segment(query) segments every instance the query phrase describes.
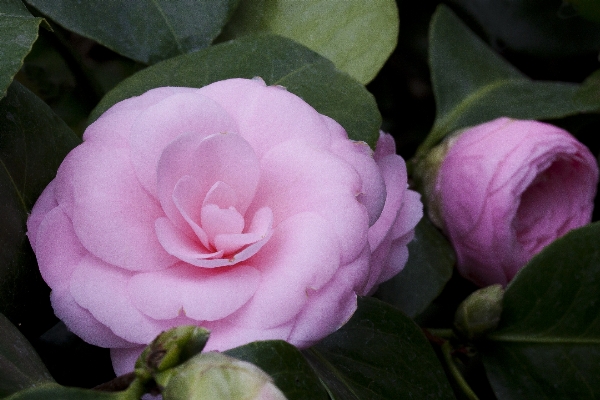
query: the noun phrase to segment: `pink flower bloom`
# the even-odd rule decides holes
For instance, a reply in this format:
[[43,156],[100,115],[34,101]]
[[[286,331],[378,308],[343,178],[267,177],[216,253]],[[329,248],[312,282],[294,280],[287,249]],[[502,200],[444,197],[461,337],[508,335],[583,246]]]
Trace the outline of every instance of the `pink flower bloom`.
[[466,130],[442,145],[449,147],[438,171],[431,197],[432,219],[442,225],[455,248],[459,273],[481,286],[498,283],[505,286],[529,260],[551,242],[571,230],[590,222],[598,178],[598,165],[590,150],[565,131],[546,123],[500,118]]
[[163,330],[182,324],[202,325],[212,331],[206,350],[224,350],[256,340],[283,339],[304,348],[336,330],[355,312],[357,295],[366,295],[403,268],[408,255],[406,246],[423,211],[418,194],[407,189],[406,163],[396,154],[392,137],[382,133],[374,154],[366,144],[350,141],[342,127],[281,87],[268,87],[260,80],[230,79],[199,88],[160,87],[114,105],[85,131],[84,142],[67,156],[54,179],[39,198],[28,221],[28,234],[43,277],[52,289],[51,299],[55,312],[71,330],[90,343],[110,348],[116,373],[129,372],[142,347]]

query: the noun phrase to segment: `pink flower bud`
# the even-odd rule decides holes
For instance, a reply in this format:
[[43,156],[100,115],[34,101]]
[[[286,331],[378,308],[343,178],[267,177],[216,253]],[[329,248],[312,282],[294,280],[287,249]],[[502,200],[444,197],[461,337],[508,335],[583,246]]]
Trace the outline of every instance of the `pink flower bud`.
[[[429,210],[433,220],[446,232],[456,251],[458,269],[462,276],[482,286],[498,283],[505,286],[528,261],[550,243],[570,231],[590,222],[598,178],[598,164],[589,149],[564,130],[546,123],[500,118],[468,129],[450,138],[431,154],[438,159],[443,156],[434,180],[427,183]],[[429,160],[430,168],[435,161]]]

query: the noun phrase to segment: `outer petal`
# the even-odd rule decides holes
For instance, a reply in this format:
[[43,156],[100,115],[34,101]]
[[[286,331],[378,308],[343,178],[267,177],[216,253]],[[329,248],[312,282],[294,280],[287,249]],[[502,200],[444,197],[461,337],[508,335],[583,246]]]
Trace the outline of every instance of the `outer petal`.
[[[396,220],[399,211],[402,207],[407,187],[407,174],[404,160],[400,156],[394,155],[390,155],[377,162],[384,179],[387,192],[385,200],[385,204],[380,216],[373,226],[369,229],[369,243],[372,250],[375,250],[388,234]],[[416,216],[415,226],[422,214]]]
[[227,317],[246,303],[254,294],[260,282],[260,273],[252,267],[244,265],[237,265],[233,268],[214,270],[209,270],[198,268],[183,263],[163,271],[137,274],[130,279],[128,286],[128,292],[132,301],[142,313],[156,319],[169,319],[176,318],[182,312],[190,318],[200,321],[212,321]]
[[74,333],[85,341],[95,346],[108,347],[129,347],[135,345],[117,336],[107,327],[94,318],[92,314],[77,304],[68,290],[56,291],[58,290],[52,290],[51,297],[52,306],[57,317],[67,325],[70,331]]
[[279,224],[270,240],[250,262],[255,268],[259,269],[262,275],[260,286],[253,297],[238,313],[232,321],[235,325],[259,329],[277,327],[295,318],[308,299],[306,294],[309,289],[318,290],[327,283],[339,268],[340,250],[339,242],[326,220],[315,213],[299,213]]
[[369,146],[363,142],[353,142],[346,139],[333,141],[331,151],[352,165],[361,178],[361,186],[360,193],[357,197],[360,203],[365,206],[369,215],[369,225],[372,226],[381,214],[386,200],[386,184],[380,171],[373,157],[373,153]]
[[167,321],[159,321],[151,319],[140,312],[133,304],[127,292],[127,284],[133,273],[115,268],[95,258],[88,257],[83,259],[73,272],[70,284],[70,291],[75,301],[82,307],[88,310],[99,322],[108,327],[118,336],[131,343],[146,344],[153,340],[159,333],[172,325]]
[[58,205],[54,192],[55,180],[53,180],[47,186],[37,200],[27,220],[27,236],[35,253],[36,251],[37,237],[37,233],[40,225],[48,213]]
[[366,247],[362,253],[353,263],[340,267],[332,279],[320,290],[307,290],[308,301],[295,320],[294,328],[287,340],[291,343],[301,348],[308,347],[329,334],[337,330],[350,319],[357,307],[357,293],[362,294],[361,290],[366,280],[365,274],[369,273],[369,262],[370,252]]
[[72,215],[74,229],[84,247],[95,255],[108,263],[132,270],[153,270],[165,268],[174,263],[175,259],[163,250],[154,232],[154,221],[164,215],[158,204],[139,184],[131,168],[126,149],[107,149],[84,143],[71,152],[71,167],[78,169],[71,172],[72,181],[60,181],[65,185],[69,186],[67,190],[73,190],[74,201]]
[[146,346],[136,346],[138,347],[126,348],[111,348],[110,354],[114,371],[117,376],[120,376],[134,371],[135,365],[137,359],[141,354],[145,347]]
[[55,291],[60,291],[67,290],[72,273],[83,257],[88,254],[87,250],[82,246],[74,232],[71,221],[65,213],[62,207],[58,206],[49,212],[46,217],[39,226],[37,238],[36,255],[41,274],[46,283]]
[[266,86],[262,80],[231,79],[211,84],[201,89],[202,94],[211,98],[221,105],[238,122],[239,134],[245,138],[255,150],[260,159],[271,147],[288,140],[302,140],[316,147],[325,147],[329,145],[330,136],[327,124],[319,113],[299,97],[278,86]]

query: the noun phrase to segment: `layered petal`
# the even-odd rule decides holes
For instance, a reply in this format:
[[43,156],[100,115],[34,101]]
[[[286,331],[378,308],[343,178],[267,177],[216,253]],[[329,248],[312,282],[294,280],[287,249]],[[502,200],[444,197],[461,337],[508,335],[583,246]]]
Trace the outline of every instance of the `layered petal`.
[[247,265],[238,265],[234,268],[211,270],[197,268],[188,264],[181,263],[167,270],[137,274],[130,279],[128,285],[128,293],[133,303],[141,312],[150,317],[162,320],[176,318],[182,313],[188,317],[198,321],[213,321],[227,317],[246,303],[254,294],[261,280],[259,270]]
[[280,223],[275,230],[272,237],[250,263],[261,272],[260,286],[250,301],[231,319],[234,324],[241,327],[261,328],[273,328],[286,323],[293,319],[307,302],[307,290],[318,290],[328,282],[340,266],[340,244],[328,222],[318,214],[305,212],[297,214]]
[[263,80],[231,79],[210,84],[200,90],[203,95],[209,97],[221,105],[238,123],[239,134],[247,140],[260,158],[273,147],[288,140],[301,140],[315,147],[328,147],[330,142],[330,136],[327,123],[317,111],[299,97],[289,92],[285,88],[278,86],[266,86]]
[[68,165],[77,169],[70,174],[72,180],[59,182],[73,191],[72,220],[74,229],[83,246],[97,257],[108,263],[130,270],[154,270],[166,268],[176,260],[162,248],[154,232],[154,221],[164,215],[158,203],[140,186],[130,164],[127,149],[109,149],[85,143],[68,154],[72,161]]
[[169,96],[157,103],[145,109],[140,113],[132,127],[129,139],[131,148],[131,162],[142,186],[156,197],[157,167],[163,150],[174,140],[183,134],[192,135],[199,140],[208,136],[221,133],[235,133],[237,129],[236,123],[231,118],[219,105],[207,97],[200,95],[198,91],[180,93]]
[[368,228],[368,214],[365,208],[357,199],[362,186],[360,177],[354,168],[343,160],[329,152],[314,148],[303,142],[289,141],[274,147],[261,161],[261,178],[251,210],[267,206],[273,210],[275,228],[283,220],[303,212],[316,212],[329,222],[330,229],[339,237],[341,262],[346,263],[356,258],[366,243],[366,232]]
[[165,213],[177,227],[183,230],[189,230],[187,223],[180,213],[173,199],[174,188],[183,176],[190,176],[201,186],[196,189],[198,198],[204,199],[215,183],[222,182],[226,184],[235,192],[237,201],[235,207],[243,216],[255,194],[260,174],[260,166],[254,150],[241,136],[231,133],[221,133],[203,138],[193,134],[182,135],[168,146],[163,152],[158,165],[158,197]]

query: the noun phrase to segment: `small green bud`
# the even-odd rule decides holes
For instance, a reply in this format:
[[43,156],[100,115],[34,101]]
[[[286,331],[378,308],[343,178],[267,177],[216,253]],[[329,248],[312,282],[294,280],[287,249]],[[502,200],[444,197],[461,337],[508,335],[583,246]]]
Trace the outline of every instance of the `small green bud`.
[[471,340],[481,338],[495,329],[499,323],[502,311],[502,303],[504,292],[502,285],[496,284],[475,291],[460,304],[456,312],[454,322],[455,329],[462,335]]
[[162,394],[164,400],[285,400],[286,398],[273,383],[271,377],[254,365],[216,352],[211,352],[198,355],[176,368],[165,372],[167,379],[159,379],[166,384]]
[[135,368],[137,376],[146,376],[172,368],[183,363],[202,351],[209,337],[209,331],[203,328],[195,326],[179,326],[159,334],[144,350],[136,362]]
[[444,230],[444,220],[438,199],[439,197],[437,193],[436,182],[438,171],[446,155],[461,134],[466,129],[462,129],[447,136],[441,143],[429,150],[426,156],[422,158],[417,162],[414,175],[418,189],[424,196],[423,200],[427,209],[430,220],[439,228]]

